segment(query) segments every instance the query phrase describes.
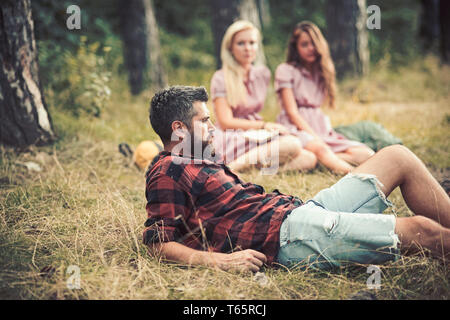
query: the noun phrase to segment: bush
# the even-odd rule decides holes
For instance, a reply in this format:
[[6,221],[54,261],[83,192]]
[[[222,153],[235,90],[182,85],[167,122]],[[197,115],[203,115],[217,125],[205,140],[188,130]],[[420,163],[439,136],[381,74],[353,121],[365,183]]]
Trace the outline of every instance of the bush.
[[[98,117],[105,105],[110,99],[111,91],[108,84],[112,76],[105,63],[105,57],[112,48],[103,46],[100,50],[100,45],[97,41],[88,45],[86,37],[81,37],[78,49],[75,53],[68,50],[62,50],[59,46],[56,50],[50,43],[40,43],[40,60],[41,68],[45,70],[47,77],[44,81],[46,88],[50,91],[49,96],[54,99],[54,104],[62,109],[70,111],[74,116],[78,116],[83,113],[93,115]],[[55,50],[59,52],[58,56],[54,54]]]

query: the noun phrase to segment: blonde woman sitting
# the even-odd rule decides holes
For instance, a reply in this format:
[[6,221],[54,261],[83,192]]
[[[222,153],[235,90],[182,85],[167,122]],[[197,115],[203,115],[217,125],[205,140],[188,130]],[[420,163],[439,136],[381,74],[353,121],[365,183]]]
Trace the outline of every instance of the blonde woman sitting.
[[[241,171],[255,166],[259,167],[275,157],[281,166],[280,170],[306,170],[314,168],[316,164],[316,158],[313,153],[303,149],[299,140],[288,134],[288,130],[283,125],[271,122],[265,122],[258,113],[263,107],[271,77],[270,71],[265,65],[258,66],[254,65],[260,41],[260,33],[254,25],[246,21],[236,21],[227,30],[222,41],[221,50],[222,69],[216,71],[212,78],[210,89],[216,118],[215,147],[223,156],[223,160],[232,170]],[[257,144],[258,137],[262,138]],[[276,137],[264,139],[272,136]]]

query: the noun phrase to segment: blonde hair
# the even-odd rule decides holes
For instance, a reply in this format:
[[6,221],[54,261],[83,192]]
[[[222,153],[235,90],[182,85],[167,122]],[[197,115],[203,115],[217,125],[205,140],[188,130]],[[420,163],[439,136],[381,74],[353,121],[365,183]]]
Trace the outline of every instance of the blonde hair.
[[320,30],[314,23],[307,21],[303,21],[296,25],[289,40],[288,47],[287,62],[295,66],[302,66],[302,60],[298,53],[297,42],[302,33],[305,32],[310,36],[318,54],[318,58],[314,63],[315,65],[315,69],[319,70],[319,81],[324,91],[328,106],[335,109],[336,90],[335,69],[333,61],[332,61],[328,44],[326,40],[323,36]]
[[227,94],[227,100],[231,107],[235,107],[241,103],[246,103],[247,99],[247,91],[244,82],[244,70],[232,55],[231,50],[235,34],[241,31],[250,29],[256,31],[258,46],[260,45],[261,38],[259,30],[249,21],[239,20],[229,26],[224,35],[221,45],[221,54],[222,68],[224,72],[225,83]]

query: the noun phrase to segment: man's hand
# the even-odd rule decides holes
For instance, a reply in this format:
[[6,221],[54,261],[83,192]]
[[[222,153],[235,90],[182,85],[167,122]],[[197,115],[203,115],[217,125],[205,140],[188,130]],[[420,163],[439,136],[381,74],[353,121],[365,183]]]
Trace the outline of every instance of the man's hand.
[[247,271],[257,272],[261,267],[267,260],[267,258],[264,254],[257,251],[250,249],[246,249],[248,250],[239,251],[228,254],[218,253],[214,258],[215,265],[221,269],[225,271],[230,271],[249,272]]
[[235,271],[246,272],[250,271],[257,272],[264,263],[267,262],[267,258],[263,253],[250,249],[234,252],[229,254],[196,250],[176,242],[167,242],[165,243],[148,246],[153,253],[160,253],[165,260],[175,261],[185,263],[192,265],[205,265],[219,268],[226,271]]

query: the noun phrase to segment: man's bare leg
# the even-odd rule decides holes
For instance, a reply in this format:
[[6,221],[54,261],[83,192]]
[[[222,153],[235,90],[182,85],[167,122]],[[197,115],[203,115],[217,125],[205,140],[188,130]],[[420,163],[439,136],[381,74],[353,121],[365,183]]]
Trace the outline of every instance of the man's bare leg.
[[369,159],[351,172],[357,174],[371,174],[376,175],[378,179],[383,185],[382,190],[387,197],[398,185],[400,188],[404,199],[410,210],[416,214],[425,216],[437,222],[446,228],[450,228],[450,199],[443,189],[430,173],[420,159],[416,156],[407,148],[399,145],[395,145],[382,149]]
[[422,247],[430,250],[433,255],[444,257],[450,255],[450,199],[442,188],[429,172],[424,165],[410,150],[402,146],[392,146],[383,149],[353,171],[354,174],[374,174],[384,186],[380,187],[387,197],[398,185],[407,205],[417,216],[411,217],[397,218],[395,230],[400,239],[402,251],[408,250],[414,247]]
[[417,215],[418,216],[396,218],[395,232],[399,237],[402,253],[413,253],[423,248],[429,249],[433,256],[449,258],[450,252],[450,229],[442,226],[435,221],[423,216]]

